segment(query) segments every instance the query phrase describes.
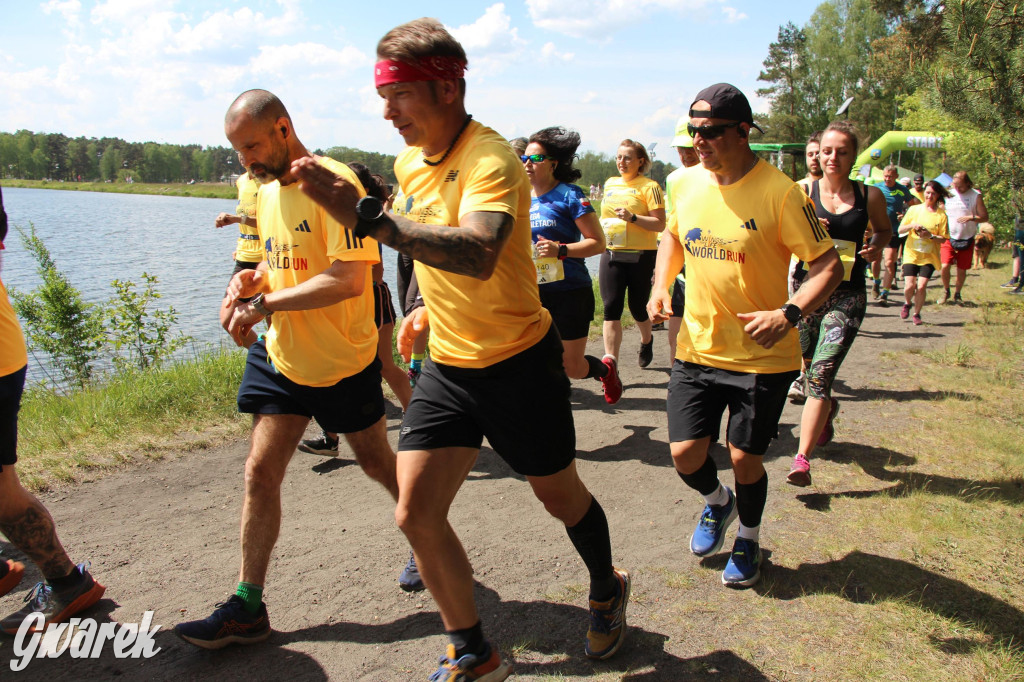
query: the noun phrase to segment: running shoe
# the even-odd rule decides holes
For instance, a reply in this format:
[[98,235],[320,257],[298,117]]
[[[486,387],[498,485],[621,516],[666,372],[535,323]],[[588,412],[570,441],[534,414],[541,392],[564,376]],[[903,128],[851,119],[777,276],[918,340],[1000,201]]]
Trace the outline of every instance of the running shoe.
[[736,520],[738,513],[735,496],[731,488],[725,487],[729,498],[727,503],[723,505],[706,505],[690,541],[690,550],[695,556],[704,557],[717,553],[723,545],[725,532],[731,523]]
[[421,365],[419,366],[411,366],[407,372],[407,377],[409,381],[410,387],[415,388],[416,384],[421,373]]
[[409,559],[398,579],[399,584],[402,590],[409,592],[416,592],[424,590],[425,586],[420,575],[416,562],[414,553],[410,551]]
[[999,286],[1002,288],[1014,288],[1018,286],[1018,280],[1011,278],[1009,281]]
[[624,389],[617,371],[617,364],[615,358],[609,355],[605,355],[601,362],[608,367],[608,374],[601,378],[606,403],[612,405],[618,402],[622,395]]
[[24,574],[24,564],[8,559],[0,560],[0,596],[7,594],[19,584]]
[[642,368],[649,366],[653,359],[653,347],[654,341],[653,337],[649,343],[641,343],[639,352],[638,353],[638,366]]
[[664,322],[659,322],[652,324],[652,331],[665,331],[666,327]]
[[499,682],[506,679],[511,672],[511,665],[503,661],[489,643],[485,642],[484,654],[478,656],[469,654],[456,659],[456,650],[453,644],[447,644],[446,655],[440,657],[439,661],[440,667],[428,678],[429,682]]
[[722,584],[728,587],[739,588],[750,587],[758,582],[760,578],[760,569],[762,562],[762,553],[758,542],[742,538],[736,538],[729,560],[722,574]]
[[1024,294],[1024,286],[1017,286],[1017,287],[1005,293],[1016,295]]
[[[817,441],[817,446],[821,447],[826,445],[832,441],[834,437],[834,432],[833,421],[839,410],[839,401],[833,397],[830,400],[830,411],[825,425]],[[919,319],[919,317],[915,315],[915,318]]]
[[802,372],[792,383],[787,394],[788,399],[794,403],[803,403],[806,399],[805,389],[804,388],[805,376]]
[[0,630],[11,635],[16,635],[24,620],[35,613],[41,613],[44,617],[43,622],[30,628],[29,632],[41,632],[51,623],[63,622],[97,603],[105,592],[105,588],[92,577],[88,570],[90,566],[89,561],[77,565],[74,570],[78,572],[80,580],[78,585],[65,590],[58,591],[45,582],[38,582],[25,598],[25,607],[0,621]]
[[787,483],[799,487],[808,487],[811,483],[810,464],[806,457],[803,453],[798,453],[795,457],[790,471],[787,477]]
[[590,600],[590,623],[585,644],[585,653],[588,658],[600,660],[608,659],[618,651],[624,641],[626,630],[626,610],[631,590],[631,579],[629,573],[622,569],[614,569],[617,587],[617,594],[609,600],[601,602]]
[[205,619],[179,623],[174,628],[174,633],[187,642],[206,649],[219,649],[232,644],[250,644],[266,641],[272,632],[265,603],[261,602],[258,612],[252,615],[246,608],[244,600],[239,595],[231,595],[226,601],[217,604],[213,613]]
[[960,293],[956,293],[954,296],[953,303],[955,305],[963,305],[964,302],[962,298]]
[[878,305],[882,307],[888,307],[888,298],[889,292],[886,290],[882,291],[878,299]]
[[874,281],[872,288],[872,294],[873,300],[877,300],[881,297],[880,284],[878,281]]
[[915,313],[912,318],[913,323],[915,326],[919,326],[923,324],[923,323],[922,319],[920,315]]
[[331,438],[324,432],[320,438],[303,440],[298,446],[298,450],[306,453],[330,457],[337,457],[339,441],[337,438]]
[[910,304],[904,304],[901,310],[900,315],[901,320],[907,320],[910,315],[910,311],[911,307]]
[[950,291],[947,287],[941,296],[938,300],[938,304],[943,305],[951,302],[951,295]]

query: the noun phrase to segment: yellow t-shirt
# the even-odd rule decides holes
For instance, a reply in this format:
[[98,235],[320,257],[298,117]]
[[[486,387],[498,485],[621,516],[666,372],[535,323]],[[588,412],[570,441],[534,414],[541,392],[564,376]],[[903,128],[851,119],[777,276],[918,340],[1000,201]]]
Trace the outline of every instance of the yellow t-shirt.
[[744,330],[745,323],[736,314],[778,309],[788,300],[787,279],[791,254],[806,262],[816,259],[834,246],[832,240],[817,219],[810,200],[790,178],[760,159],[751,171],[736,183],[721,187],[701,165],[687,169],[676,178],[671,189],[675,205],[687,207],[685,213],[673,212],[668,221],[668,229],[684,247],[686,272],[686,304],[675,355],[678,359],[721,369],[752,373],[777,373],[800,368],[799,336],[793,331],[768,350],[756,344]]
[[21,328],[2,281],[0,281],[0,377],[9,375],[27,365],[27,350]]
[[[336,261],[362,261],[367,263],[363,294],[329,306],[310,310],[274,312],[267,340],[267,349],[275,368],[295,383],[311,386],[330,386],[365,369],[377,355],[377,332],[374,320],[371,264],[379,261],[377,241],[369,238],[361,239],[327,214],[326,210],[307,197],[295,182],[283,187],[276,181],[260,187],[257,202],[257,219],[260,238],[264,246],[271,292],[295,286],[325,271]],[[344,164],[325,157],[320,162],[355,185],[361,196],[366,195],[355,174]]]
[[[937,240],[919,238],[913,230],[907,234],[907,240],[904,246],[903,263],[918,265],[932,264],[937,270],[941,267],[940,260],[940,250],[941,242]],[[947,239],[949,238],[947,213],[940,207],[934,212],[928,211],[924,205],[916,205],[909,208],[901,221],[901,225],[921,224],[933,234]]]
[[924,197],[923,190],[919,191],[911,187],[910,191],[911,195],[915,198],[922,204],[924,204]]
[[664,208],[665,204],[660,186],[652,179],[640,175],[628,182],[619,177],[609,178],[605,184],[602,202],[601,223],[605,233],[607,246],[611,250],[657,250],[659,232],[653,232],[616,218],[615,208],[625,208],[631,212],[640,216],[648,216],[652,210]]
[[[239,231],[239,236],[236,248],[235,259],[240,262],[257,263],[262,261],[264,250],[257,229],[240,222],[238,223]],[[235,215],[252,218],[256,218],[256,201],[259,188],[259,184],[255,179],[249,178],[247,174],[243,174],[237,179],[236,184],[238,191],[238,203]]]
[[415,261],[415,273],[429,315],[431,357],[440,364],[468,368],[483,368],[508,358],[536,344],[550,329],[551,315],[541,306],[532,256],[531,225],[529,215],[531,201],[529,181],[522,164],[502,135],[472,120],[443,165],[434,168],[424,163],[421,148],[406,148],[396,159],[395,172],[405,198],[403,207],[408,219],[425,224],[457,227],[464,216],[472,212],[499,212],[514,216],[514,227],[498,258],[494,274],[486,281],[437,269]]

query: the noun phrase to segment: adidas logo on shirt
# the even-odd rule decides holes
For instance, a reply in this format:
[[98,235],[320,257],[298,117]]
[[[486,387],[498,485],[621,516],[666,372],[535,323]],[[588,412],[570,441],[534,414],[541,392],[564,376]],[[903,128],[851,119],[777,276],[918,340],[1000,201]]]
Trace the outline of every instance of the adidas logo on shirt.
[[757,231],[755,220],[752,218],[748,221],[747,221],[741,225],[741,228],[749,230]]
[[303,220],[295,230],[296,231],[310,233],[311,231],[307,221]]
[[449,182],[453,182],[456,180],[459,170],[453,170],[448,172],[444,180],[445,183]]

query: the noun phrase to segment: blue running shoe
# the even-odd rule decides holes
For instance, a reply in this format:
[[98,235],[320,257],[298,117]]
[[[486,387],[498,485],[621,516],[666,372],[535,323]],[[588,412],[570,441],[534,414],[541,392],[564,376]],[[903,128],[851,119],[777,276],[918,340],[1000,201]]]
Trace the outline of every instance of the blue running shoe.
[[180,623],[174,627],[174,633],[187,642],[206,649],[219,649],[231,644],[250,644],[265,641],[271,634],[266,606],[261,602],[259,611],[255,614],[249,613],[242,598],[237,595],[232,595],[224,602],[218,603],[214,612],[206,619]]
[[414,553],[410,551],[409,559],[404,569],[401,573],[398,579],[401,589],[408,592],[416,592],[426,589],[419,572]]
[[724,505],[716,506],[706,505],[690,541],[691,552],[696,556],[703,557],[718,553],[724,544],[724,535],[729,526],[737,517],[737,510],[735,496],[731,488],[725,487],[730,500]]
[[734,543],[733,549],[729,560],[722,574],[722,584],[728,587],[739,588],[750,587],[760,580],[760,569],[762,562],[762,554],[758,543],[749,539],[737,538]]
[[439,658],[440,667],[428,678],[429,682],[500,682],[506,679],[511,671],[511,665],[503,661],[489,643],[485,643],[485,649],[483,654],[479,656],[468,654],[456,659],[455,646],[448,644],[445,656]]

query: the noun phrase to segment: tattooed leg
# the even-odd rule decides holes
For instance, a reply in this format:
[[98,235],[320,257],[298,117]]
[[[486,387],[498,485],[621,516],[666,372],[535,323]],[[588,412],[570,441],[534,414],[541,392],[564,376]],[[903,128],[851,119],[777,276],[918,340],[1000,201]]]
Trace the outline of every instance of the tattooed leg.
[[47,510],[38,499],[22,487],[12,465],[5,465],[0,472],[0,530],[15,547],[27,555],[37,566],[47,580],[62,578],[70,574],[74,567],[57,537],[54,521]]

